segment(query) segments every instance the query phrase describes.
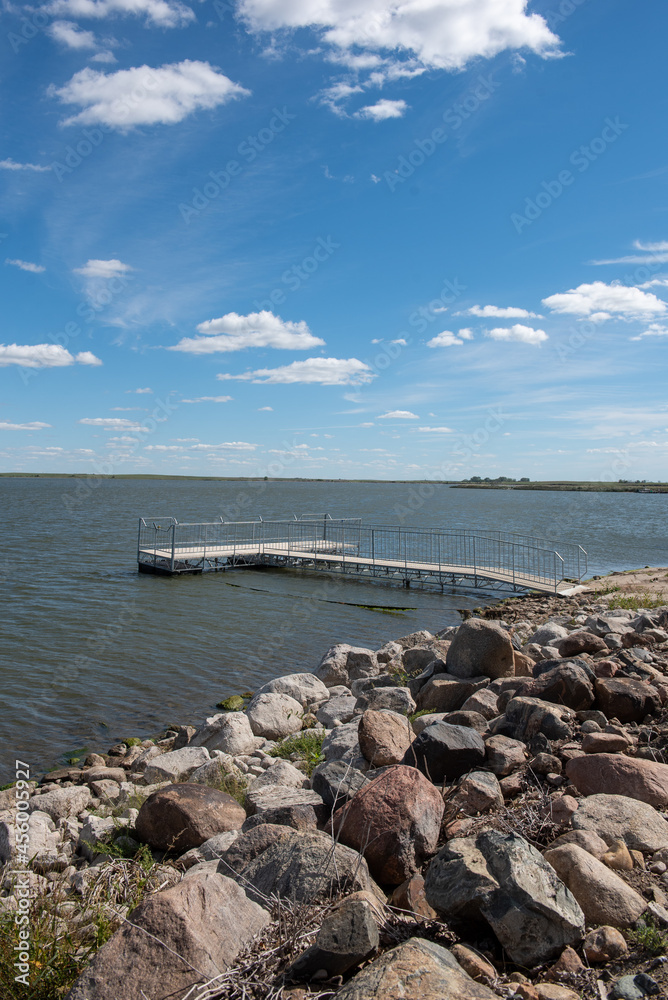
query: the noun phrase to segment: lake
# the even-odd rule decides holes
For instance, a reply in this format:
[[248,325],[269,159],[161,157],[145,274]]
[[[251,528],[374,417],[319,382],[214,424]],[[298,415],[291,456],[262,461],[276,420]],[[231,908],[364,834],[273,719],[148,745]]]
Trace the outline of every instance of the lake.
[[376,648],[391,639],[425,627],[433,632],[460,621],[458,610],[481,605],[480,593],[441,593],[283,570],[250,570],[169,578],[136,573],[136,535],[139,516],[173,516],[182,521],[284,517],[308,512],[361,517],[366,522],[452,528],[502,529],[581,543],[589,553],[589,574],[668,563],[665,495],[647,494],[573,493],[452,489],[435,483],[424,499],[412,483],[276,482],[251,483],[184,480],[101,480],[0,478],[4,527],[0,544],[2,714],[0,718],[0,785],[12,779],[14,757],[30,762],[35,775],[84,748],[104,750],[124,737],[152,735],[172,723],[200,723],[223,697],[255,688],[276,675],[314,669],[328,647],[339,641]]

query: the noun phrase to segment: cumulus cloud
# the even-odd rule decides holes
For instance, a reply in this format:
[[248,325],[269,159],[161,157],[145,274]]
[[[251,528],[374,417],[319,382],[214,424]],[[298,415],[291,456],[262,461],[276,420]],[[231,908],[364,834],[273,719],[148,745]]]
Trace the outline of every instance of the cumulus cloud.
[[48,32],[54,39],[69,48],[76,50],[97,49],[97,43],[93,32],[81,29],[77,24],[69,21],[58,20],[53,22],[49,27]]
[[53,0],[44,8],[51,14],[62,14],[81,19],[87,18],[100,20],[117,16],[143,16],[147,25],[169,28],[181,27],[195,20],[195,14],[191,8],[178,0]]
[[638,335],[630,338],[631,341],[639,341],[644,338],[649,337],[668,337],[668,327],[655,323],[651,323],[647,329]]
[[463,339],[451,331],[445,330],[440,333],[433,338],[427,341],[427,346],[431,348],[446,347],[461,345],[463,344],[464,339],[472,339],[469,335],[472,332],[468,330],[465,331],[466,335]]
[[194,404],[206,402],[223,403],[230,401],[234,398],[230,396],[222,395],[224,396],[206,396],[190,399],[182,399],[181,402],[187,404]]
[[89,67],[79,71],[62,87],[50,86],[47,92],[49,96],[58,98],[62,103],[79,106],[82,110],[63,121],[62,125],[80,125],[103,124],[122,132],[141,125],[164,124],[176,124],[199,109],[212,109],[231,100],[249,95],[249,91],[235,83],[207,62],[186,60],[179,63],[169,64],[156,68],[141,66],[106,74]]
[[515,324],[509,328],[493,328],[487,332],[487,336],[498,341],[507,341],[518,342],[533,345],[539,345],[548,339],[548,335],[541,329],[536,329],[520,324]]
[[[367,68],[377,74],[383,69],[387,75],[415,74],[423,68],[459,70],[478,57],[489,58],[505,50],[529,49],[543,56],[555,54],[560,41],[549,29],[543,17],[526,12],[527,0],[478,0],[474,3],[463,3],[459,0],[405,0],[401,5],[392,0],[368,0],[363,4],[350,4],[348,0],[328,0],[315,4],[310,0],[293,0],[288,4],[280,0],[241,0],[239,11],[253,31],[267,31],[311,27],[319,32],[324,43],[330,46],[334,57],[356,71]],[[378,55],[368,67],[358,63],[370,54]],[[396,58],[387,58],[387,52],[397,53]]]
[[0,169],[15,171],[50,172],[51,167],[28,163],[19,163],[10,158],[0,160]]
[[60,345],[52,344],[23,345],[13,344],[0,344],[0,366],[8,366],[13,364],[21,367],[34,368],[66,367],[76,363],[87,365],[101,365],[102,361],[90,352],[83,352],[73,355]]
[[426,426],[424,427],[419,427],[417,431],[425,433],[431,433],[448,434],[454,432],[452,428],[447,427],[443,426],[437,427]]
[[125,418],[81,418],[78,422],[83,425],[97,427],[111,431],[124,431],[145,432],[146,428],[137,423]]
[[475,305],[465,311],[460,315],[471,315],[483,318],[541,318],[540,315],[519,307],[500,307],[492,305]]
[[40,421],[36,421],[25,423],[15,423],[0,421],[0,430],[29,430],[27,431],[39,430],[51,427],[52,425]]
[[589,263],[596,265],[634,264],[653,263],[668,263],[668,241],[644,243],[636,239],[632,245],[638,250],[643,252],[641,254],[629,255],[612,259],[594,260]]
[[394,410],[380,415],[378,419],[419,419],[419,416],[410,411],[402,410]]
[[5,258],[5,264],[11,265],[17,267],[22,270],[32,273],[42,273],[46,270],[44,266],[18,259]]
[[126,273],[132,270],[130,266],[117,259],[102,260],[100,259],[89,259],[83,267],[73,269],[73,273],[80,275],[87,278],[96,278],[109,279]]
[[541,301],[555,313],[577,315],[599,321],[612,318],[614,314],[623,319],[636,319],[665,313],[668,306],[653,293],[645,292],[636,287],[595,281],[589,284],[582,284],[563,293],[554,294]]
[[408,108],[407,103],[403,100],[397,100],[381,99],[374,104],[366,106],[355,112],[354,117],[360,119],[366,119],[378,122],[392,118],[402,118]]
[[312,358],[302,361],[296,361],[290,364],[272,369],[260,369],[239,375],[222,373],[215,376],[220,380],[234,380],[281,384],[304,383],[328,385],[357,385],[369,382],[376,377],[369,366],[358,359]]
[[267,347],[290,350],[304,350],[324,345],[325,341],[313,335],[305,321],[295,322],[283,320],[269,311],[263,311],[242,316],[233,312],[221,317],[198,324],[197,329],[201,336],[192,338],[184,338],[176,345],[168,349],[195,354],[205,354],[231,352],[254,347]]

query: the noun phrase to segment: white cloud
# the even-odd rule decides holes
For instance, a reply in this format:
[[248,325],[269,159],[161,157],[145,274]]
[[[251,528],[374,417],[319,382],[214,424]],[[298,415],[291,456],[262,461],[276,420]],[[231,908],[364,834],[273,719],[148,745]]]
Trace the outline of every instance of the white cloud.
[[664,287],[668,286],[668,277],[659,277],[638,285],[638,287],[642,289],[646,289],[654,287]]
[[367,119],[378,122],[392,118],[402,118],[408,108],[407,103],[403,100],[397,100],[381,99],[374,104],[366,106],[355,112],[353,117],[361,119]]
[[105,430],[114,431],[124,431],[145,432],[146,428],[126,418],[82,418],[77,422],[83,425],[99,427]]
[[668,327],[655,323],[651,323],[645,331],[636,336],[630,338],[631,341],[639,341],[646,337],[668,337]]
[[281,384],[304,383],[328,385],[356,385],[370,382],[375,376],[370,367],[359,359],[311,358],[272,369],[260,369],[239,375],[232,375],[228,373],[222,373],[215,376],[220,380],[235,380]]
[[45,166],[28,163],[19,163],[10,158],[6,159],[0,161],[0,169],[15,171],[49,172],[51,170],[51,166]]
[[196,327],[201,336],[192,338],[184,338],[176,345],[167,349],[195,354],[203,354],[231,352],[253,347],[267,347],[290,350],[304,350],[324,345],[325,341],[313,335],[305,321],[296,322],[284,321],[269,311],[263,311],[242,316],[233,312],[222,317],[204,322]]
[[540,315],[519,307],[500,307],[492,305],[479,306],[475,305],[465,311],[460,315],[471,315],[483,318],[541,318]]
[[142,387],[132,390],[126,390],[126,394],[153,394],[153,390],[149,387]]
[[67,367],[75,363],[86,365],[102,365],[101,361],[90,352],[82,352],[74,356],[60,345],[50,344],[27,345],[7,344],[0,344],[0,367],[14,364],[21,367],[36,368]]
[[419,432],[428,433],[433,433],[446,434],[454,432],[452,428],[447,427],[443,426],[437,427],[426,426],[424,427],[419,427],[418,430]]
[[[293,0],[288,5],[282,0],[241,0],[239,11],[254,31],[273,31],[284,28],[312,27],[321,33],[322,41],[331,46],[336,58],[357,70],[364,68],[353,61],[371,53],[379,53],[384,58],[373,60],[373,72],[384,66],[388,75],[413,75],[423,67],[458,70],[477,57],[489,58],[507,49],[514,50],[527,48],[543,56],[555,54],[559,41],[539,15],[526,13],[527,0],[481,0],[465,3],[460,0],[407,0],[400,4],[393,0],[368,0],[363,4],[352,4],[347,0]],[[403,61],[386,59],[388,51],[401,54]]]
[[487,336],[498,341],[507,341],[518,342],[533,345],[538,345],[548,339],[548,335],[542,330],[533,328],[520,324],[515,324],[509,328],[493,328],[487,332]]
[[207,62],[186,60],[153,69],[145,65],[108,74],[89,68],[78,71],[63,87],[50,86],[47,92],[49,96],[58,98],[62,103],[77,105],[83,109],[61,123],[65,125],[105,124],[122,132],[141,125],[164,124],[176,124],[199,109],[212,109],[231,100],[249,95],[249,91],[232,81]]
[[126,15],[145,16],[147,24],[167,28],[180,27],[196,19],[195,14],[189,6],[176,0],[54,0],[43,9],[53,14],[63,14],[76,18],[102,19]]
[[48,29],[48,33],[57,41],[69,48],[76,50],[94,49],[98,46],[93,32],[80,29],[78,25],[69,21],[62,21],[58,20],[53,22]]
[[123,275],[133,270],[130,266],[117,259],[102,260],[100,259],[89,259],[83,267],[73,269],[73,273],[92,279],[104,279],[106,280]]
[[403,346],[407,346],[408,343],[406,339],[402,338],[396,338],[398,339],[391,340],[390,343],[393,344],[397,344]]
[[[375,426],[374,422],[364,422],[359,424],[359,427],[367,428]],[[332,437],[332,435],[323,435],[326,437]]]
[[0,421],[0,430],[26,430],[28,431],[39,430],[51,427],[52,425],[42,422],[36,421],[25,423],[15,423]]
[[229,450],[252,451],[257,448],[258,444],[240,441],[224,442],[216,444],[211,444],[199,443],[191,446],[191,450],[199,451],[202,450],[212,451],[219,450]]
[[18,259],[5,258],[5,264],[15,266],[25,271],[32,273],[42,273],[46,270],[44,266]]
[[419,416],[410,411],[402,410],[394,410],[380,415],[378,419],[419,419]]
[[642,251],[642,254],[633,255],[629,255],[614,259],[594,260],[589,263],[596,265],[637,264],[641,264],[650,262],[655,263],[668,263],[668,241],[646,243],[636,240],[632,245],[638,250]]
[[473,331],[469,328],[463,328],[458,331],[457,336],[462,339],[466,340],[470,340],[474,339],[474,335]]
[[222,396],[206,396],[190,399],[182,399],[181,402],[187,404],[195,404],[205,402],[224,403],[232,400],[233,397],[224,395]]
[[273,412],[273,407],[269,406],[266,406],[258,408],[258,412]]
[[666,303],[659,299],[652,293],[644,292],[638,288],[596,281],[589,284],[583,284],[564,293],[555,294],[542,300],[544,304],[554,312],[562,314],[572,314],[588,317],[596,321],[608,319],[614,314],[622,318],[635,319],[665,313],[667,309]]
[[[461,339],[451,331],[443,331],[427,342],[427,346],[431,348],[449,347],[463,344],[463,340]],[[470,339],[468,336],[464,339]]]

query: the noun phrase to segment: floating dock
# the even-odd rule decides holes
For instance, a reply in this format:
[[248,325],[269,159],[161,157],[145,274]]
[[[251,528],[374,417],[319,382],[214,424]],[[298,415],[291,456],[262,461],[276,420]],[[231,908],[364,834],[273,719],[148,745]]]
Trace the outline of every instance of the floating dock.
[[430,529],[363,524],[361,518],[338,518],[317,514],[282,520],[217,521],[197,523],[182,523],[173,518],[140,518],[137,554],[138,572],[171,575],[191,574],[259,566],[288,567],[354,576],[363,579],[379,579],[409,587],[413,584],[440,588],[480,588],[514,592],[531,590],[566,595],[573,592],[587,571],[587,553],[580,544],[567,542],[555,547],[554,542],[501,531]]

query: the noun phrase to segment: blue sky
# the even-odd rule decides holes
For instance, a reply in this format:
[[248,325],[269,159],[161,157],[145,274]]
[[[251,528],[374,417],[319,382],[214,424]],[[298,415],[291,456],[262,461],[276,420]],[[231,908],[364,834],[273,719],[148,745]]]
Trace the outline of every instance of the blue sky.
[[668,337],[667,5],[657,0],[638,6],[626,0],[360,0],[203,0],[52,0],[39,7],[3,0],[1,37],[0,272],[4,313],[0,344],[0,471],[457,479],[474,475],[607,480],[665,478],[668,432],[664,361]]

